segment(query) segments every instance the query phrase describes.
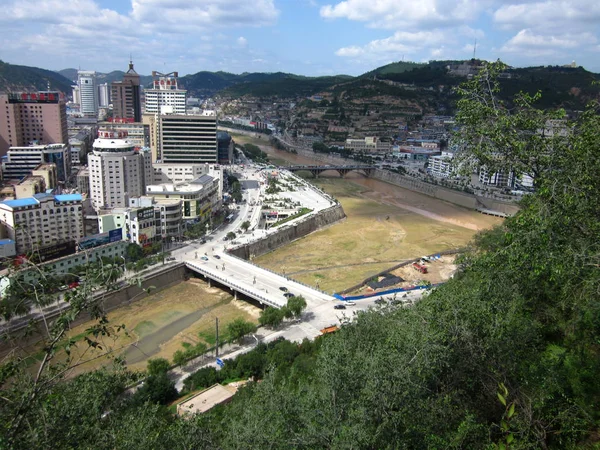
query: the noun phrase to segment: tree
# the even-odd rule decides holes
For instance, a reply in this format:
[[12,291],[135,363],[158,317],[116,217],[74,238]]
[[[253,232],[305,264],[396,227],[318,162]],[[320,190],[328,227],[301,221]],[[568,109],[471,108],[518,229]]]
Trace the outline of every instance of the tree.
[[554,156],[561,153],[569,139],[570,131],[566,124],[566,115],[564,110],[548,111],[535,108],[535,104],[541,97],[539,92],[534,95],[520,92],[510,104],[500,99],[500,86],[497,76],[508,67],[499,61],[495,63],[486,63],[477,75],[460,86],[457,91],[460,96],[456,121],[461,127],[454,140],[463,150],[457,154],[455,164],[465,172],[484,166],[493,173],[500,171],[507,173],[514,171],[517,175],[528,174],[536,180],[545,172],[551,169]]
[[269,327],[274,328],[278,327],[282,322],[284,318],[284,311],[281,309],[279,309],[268,306],[261,313],[259,320],[260,325]]
[[241,228],[245,231],[249,230],[248,229],[251,225],[251,223],[250,222],[246,220],[247,221],[245,221],[241,224]]
[[227,327],[228,333],[231,339],[238,342],[240,344],[242,343],[245,336],[256,331],[256,325],[250,322],[246,321],[242,318],[238,318],[228,324]]
[[236,235],[235,233],[230,231],[230,232],[227,233],[225,237],[226,240],[231,240],[235,239]]
[[126,257],[127,261],[132,262],[136,262],[144,257],[144,252],[142,248],[138,245],[133,243],[131,243],[127,246],[126,251]]
[[301,296],[295,296],[290,298],[289,298],[287,302],[286,309],[291,312],[292,317],[299,318],[304,310],[307,306],[306,300]]
[[170,365],[169,361],[163,358],[158,358],[154,359],[149,359],[147,363],[147,372],[150,376],[163,374],[168,372]]
[[174,382],[168,378],[167,372],[157,374],[148,376],[144,382],[143,386],[138,389],[134,395],[133,402],[139,405],[146,403],[146,402],[162,404],[164,405],[176,399],[178,395]]

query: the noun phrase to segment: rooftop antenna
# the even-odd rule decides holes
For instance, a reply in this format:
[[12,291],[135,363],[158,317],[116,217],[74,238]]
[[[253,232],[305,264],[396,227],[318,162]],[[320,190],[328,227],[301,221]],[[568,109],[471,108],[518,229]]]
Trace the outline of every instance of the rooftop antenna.
[[473,59],[475,59],[476,55],[477,40],[475,39],[473,54]]

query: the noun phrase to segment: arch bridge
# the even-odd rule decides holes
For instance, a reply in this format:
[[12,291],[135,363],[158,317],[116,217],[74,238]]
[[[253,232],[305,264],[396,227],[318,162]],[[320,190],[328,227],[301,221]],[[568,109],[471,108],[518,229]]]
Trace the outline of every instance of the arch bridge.
[[353,164],[355,165],[298,165],[283,167],[291,172],[304,171],[309,171],[316,179],[323,172],[330,170],[333,170],[338,172],[343,179],[348,172],[355,171],[362,174],[367,177],[370,177],[376,168],[375,166]]

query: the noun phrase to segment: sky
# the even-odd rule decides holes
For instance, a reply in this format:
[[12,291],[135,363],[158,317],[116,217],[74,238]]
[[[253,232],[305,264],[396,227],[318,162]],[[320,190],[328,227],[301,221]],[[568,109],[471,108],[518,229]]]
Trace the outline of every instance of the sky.
[[165,73],[178,71],[180,76],[200,71],[255,72],[287,72],[312,76],[340,74],[358,75],[394,61],[426,62],[430,60],[469,59],[475,54],[477,58],[492,60],[500,59],[513,66],[562,65],[573,61],[591,71],[600,72],[600,1],[595,0],[280,0],[0,0],[0,59],[8,63],[35,66],[53,70],[73,68],[103,72],[126,69],[131,54],[137,73],[148,75],[154,70]]

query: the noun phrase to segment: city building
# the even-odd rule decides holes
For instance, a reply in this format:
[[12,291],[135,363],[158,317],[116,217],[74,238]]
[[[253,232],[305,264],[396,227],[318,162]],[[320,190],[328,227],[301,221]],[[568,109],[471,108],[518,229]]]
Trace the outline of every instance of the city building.
[[78,71],[78,81],[80,101],[80,112],[83,116],[96,118],[98,114],[99,103],[98,98],[98,91],[95,71]]
[[149,146],[151,151],[153,163],[159,161],[159,155],[160,151],[159,147],[158,118],[158,114],[148,114],[144,113],[142,116],[142,123],[148,127],[149,135]]
[[51,144],[47,145],[34,145],[26,147],[10,147],[7,154],[2,163],[2,171],[4,179],[21,179],[31,174],[32,170],[36,169],[40,164],[49,163],[54,163],[56,166],[58,180],[62,182],[66,182],[70,176],[71,170],[71,156],[69,146],[65,144]]
[[130,61],[128,70],[124,75],[122,81],[116,81],[111,83],[111,98],[113,106],[113,117],[120,119],[132,119],[133,122],[142,122],[141,102],[140,77],[134,69],[132,61]]
[[88,157],[90,188],[90,194],[95,210],[127,207],[129,203],[129,197],[137,197],[145,194],[145,187],[152,179],[152,167],[150,151],[136,150],[134,144],[124,138],[128,137],[125,132],[99,131],[99,138],[93,143],[93,151]]
[[5,258],[10,258],[16,256],[16,247],[15,242],[9,239],[0,239],[0,258],[7,259]]
[[90,190],[90,185],[89,168],[85,167],[79,170],[76,177],[77,187],[77,191],[82,194],[89,196]]
[[153,80],[153,88],[144,90],[145,104],[144,112],[152,114],[164,114],[168,113],[175,114],[186,114],[186,96],[187,90],[179,89],[177,78],[179,73],[175,72],[164,74],[154,71],[152,72]]
[[234,144],[232,139],[228,132],[218,131],[217,134],[217,160],[219,164],[231,164],[233,161],[233,156]]
[[5,155],[10,147],[22,147],[34,142],[42,144],[68,144],[68,136],[66,104],[61,100],[59,92],[47,91],[41,91],[36,93],[12,93],[0,95],[0,108],[2,112],[0,123],[0,157]]
[[81,166],[87,164],[87,154],[91,151],[95,133],[92,127],[85,127],[80,129],[74,130],[74,133],[70,133],[68,142],[70,147],[71,167],[72,172],[78,171]]
[[0,222],[3,226],[7,238],[15,241],[17,254],[36,253],[40,260],[52,259],[54,256],[70,250],[84,235],[83,227],[82,198],[81,194],[54,195],[48,194],[37,194],[30,198],[11,200],[0,202]]
[[72,87],[72,91],[73,103],[79,105],[81,100],[79,85],[75,85],[73,86]]
[[160,235],[157,231],[157,221],[160,228],[160,212],[155,212],[154,206],[146,206],[148,207],[130,208],[121,208],[113,209],[109,214],[98,215],[99,232],[103,233],[118,229],[124,229],[124,239],[132,243],[145,247],[149,246],[155,241],[160,239]]
[[111,92],[110,87],[108,83],[98,84],[98,104],[99,108],[108,108],[111,100]]
[[175,240],[181,238],[184,228],[182,220],[183,206],[183,200],[174,198],[155,198],[148,196],[144,196],[130,199],[130,206],[139,208],[153,206],[155,213],[156,236],[160,236],[163,242],[169,244]]
[[203,175],[209,175],[218,180],[219,188],[218,194],[220,199],[223,197],[223,168],[217,164],[172,164],[158,163],[153,165],[154,178],[152,184],[174,184],[176,185],[193,181],[199,178]]
[[141,122],[134,122],[134,118],[114,118],[107,121],[99,122],[99,126],[101,130],[114,131],[125,131],[127,134],[127,140],[134,144],[137,147],[150,147],[150,126]]
[[441,155],[437,155],[429,157],[429,163],[428,168],[431,174],[436,177],[441,178],[445,178],[450,177],[453,171],[452,164],[452,160],[455,153],[443,151]]
[[179,199],[183,201],[183,220],[187,221],[208,222],[214,212],[220,207],[221,201],[219,197],[219,180],[208,175],[202,175],[200,178],[188,183],[176,185],[172,184],[150,185],[146,187],[146,195],[154,198],[157,202],[168,199]]
[[216,115],[196,115],[170,114],[159,116],[160,162],[165,163],[189,164],[202,163],[217,163]]
[[44,179],[42,177],[32,176],[27,176],[16,185],[15,186],[15,195],[16,199],[20,199],[32,197],[37,194],[43,193],[46,191]]
[[383,141],[376,137],[367,137],[360,139],[347,139],[345,142],[345,148],[360,153],[388,153],[391,149],[391,143]]
[[51,190],[55,189],[58,185],[59,180],[58,177],[58,173],[56,164],[52,163],[42,163],[31,172],[32,177],[40,177],[43,179],[46,190]]
[[480,168],[479,177],[479,182],[484,185],[494,186],[499,187],[514,187],[514,174],[511,170],[510,172],[500,171],[492,173],[484,166]]

